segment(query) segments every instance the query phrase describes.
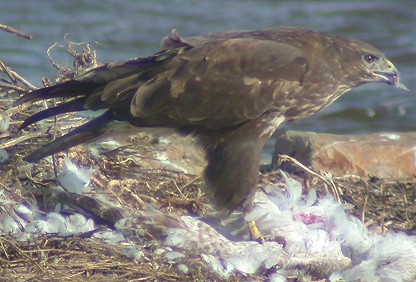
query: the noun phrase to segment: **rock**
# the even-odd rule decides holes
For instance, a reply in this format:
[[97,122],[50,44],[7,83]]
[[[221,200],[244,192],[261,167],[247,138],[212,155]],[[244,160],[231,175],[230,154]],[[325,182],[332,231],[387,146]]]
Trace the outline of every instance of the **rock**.
[[275,146],[275,154],[285,154],[293,157],[305,165],[316,171],[325,171],[329,172],[334,176],[352,175],[357,175],[361,177],[372,177],[394,179],[408,179],[416,176],[416,132],[398,133],[380,133],[364,135],[347,135],[321,134],[306,132],[287,131],[277,136]]

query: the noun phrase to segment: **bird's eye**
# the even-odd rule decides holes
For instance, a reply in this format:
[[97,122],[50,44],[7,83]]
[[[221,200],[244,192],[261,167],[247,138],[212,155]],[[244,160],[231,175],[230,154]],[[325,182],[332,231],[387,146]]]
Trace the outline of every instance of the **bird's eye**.
[[364,60],[368,63],[371,63],[379,59],[379,57],[375,55],[369,54],[368,54],[364,56]]

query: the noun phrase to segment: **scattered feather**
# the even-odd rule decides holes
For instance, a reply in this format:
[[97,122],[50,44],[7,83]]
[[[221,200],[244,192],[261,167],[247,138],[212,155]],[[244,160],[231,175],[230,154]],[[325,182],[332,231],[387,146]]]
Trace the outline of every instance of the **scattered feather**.
[[78,168],[69,158],[65,158],[63,166],[62,171],[58,177],[57,176],[57,181],[69,192],[81,194],[85,192],[85,187],[90,183],[91,174],[93,171],[92,169]]
[[0,133],[2,132],[6,132],[8,129],[10,125],[10,117],[4,112],[0,112]]
[[0,151],[0,163],[4,162],[5,161],[9,158],[9,156],[8,152],[4,149],[1,148]]
[[136,248],[137,247],[131,246],[127,246],[121,250],[121,253],[125,256],[129,258],[137,261],[141,259],[144,255],[144,253]]
[[[255,220],[260,231],[265,237],[273,240],[282,237],[287,241],[284,247],[272,241],[261,244],[251,241],[234,242],[220,234],[212,227],[196,218],[187,216],[173,219],[155,210],[147,209],[147,213],[140,216],[140,222],[133,218],[125,219],[117,224],[119,230],[132,228],[134,222],[141,226],[145,223],[153,228],[159,228],[161,233],[165,238],[165,244],[174,247],[178,250],[186,250],[201,253],[201,258],[210,265],[212,269],[225,278],[234,272],[245,274],[253,274],[268,270],[270,281],[283,281],[287,270],[299,269],[299,276],[325,278],[338,279],[342,278],[351,281],[361,279],[365,281],[410,281],[416,278],[416,272],[412,266],[416,264],[416,238],[399,233],[390,233],[383,235],[370,233],[361,221],[345,213],[345,205],[338,203],[330,196],[318,199],[314,190],[304,194],[299,183],[292,179],[286,178],[286,192],[280,192],[280,187],[268,186],[256,193],[252,211],[247,215],[246,220]],[[274,271],[275,268],[282,272]]]
[[167,259],[171,261],[175,260],[179,258],[183,258],[187,256],[184,253],[173,251],[169,252],[168,252],[163,255],[167,258],[165,259]]

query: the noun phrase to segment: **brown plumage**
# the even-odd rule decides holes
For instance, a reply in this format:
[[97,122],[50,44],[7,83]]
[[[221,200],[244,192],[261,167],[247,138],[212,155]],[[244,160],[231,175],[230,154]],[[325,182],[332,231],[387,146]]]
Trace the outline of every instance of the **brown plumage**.
[[32,91],[18,100],[17,104],[59,97],[73,98],[67,102],[34,115],[25,121],[22,128],[40,120],[61,113],[74,111],[108,109],[104,114],[41,148],[26,157],[26,161],[35,162],[42,158],[87,141],[105,132],[109,123],[115,120],[128,122],[139,127],[169,127],[185,133],[194,133],[198,138],[198,143],[207,150],[208,165],[205,171],[206,182],[220,206],[232,211],[250,197],[258,181],[258,169],[260,157],[264,144],[282,122],[292,122],[309,116],[325,108],[342,95],[355,87],[371,82],[382,82],[405,89],[399,81],[398,71],[385,55],[369,44],[353,39],[325,34],[302,28],[273,28],[264,30],[223,32],[182,39],[175,31],[162,40],[164,50],[152,56],[131,60],[121,64],[117,63],[106,64],[88,72],[77,79],[53,86]]

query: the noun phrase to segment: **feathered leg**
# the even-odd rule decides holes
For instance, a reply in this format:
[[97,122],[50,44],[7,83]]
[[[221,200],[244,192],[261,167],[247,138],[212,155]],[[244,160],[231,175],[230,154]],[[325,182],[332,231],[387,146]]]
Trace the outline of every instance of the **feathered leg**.
[[[265,143],[270,137],[278,126],[284,121],[284,118],[274,113],[267,113],[259,118],[249,121],[237,128],[219,135],[215,137],[216,141],[214,147],[208,150],[207,156],[208,160],[208,165],[205,170],[205,177],[209,188],[214,192],[214,196],[220,206],[225,207],[229,210],[233,210],[242,204],[247,208],[251,207],[252,200],[258,183],[259,165],[262,151]],[[260,241],[264,240],[257,228],[254,221],[249,221],[248,225],[252,238]]]

